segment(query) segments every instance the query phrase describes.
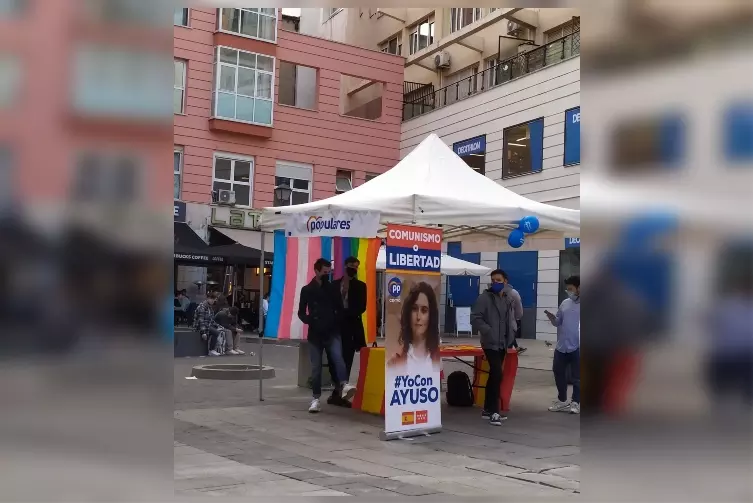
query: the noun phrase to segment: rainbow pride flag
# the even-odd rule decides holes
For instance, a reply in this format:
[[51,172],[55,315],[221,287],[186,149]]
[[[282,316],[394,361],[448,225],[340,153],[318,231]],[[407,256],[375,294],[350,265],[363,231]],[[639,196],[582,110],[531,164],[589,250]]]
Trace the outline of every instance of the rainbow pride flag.
[[378,238],[346,238],[337,237],[332,238],[334,250],[333,267],[333,279],[341,278],[344,273],[344,262],[350,255],[359,259],[360,265],[357,278],[366,283],[367,291],[367,309],[362,318],[366,336],[366,342],[370,344],[376,340],[377,330],[377,274],[376,265],[377,257],[382,240]]
[[332,238],[327,237],[315,238],[287,238],[283,230],[274,232],[274,264],[270,291],[269,308],[264,334],[265,338],[294,339],[305,339],[307,335],[307,326],[300,321],[297,315],[301,288],[310,282],[314,276],[313,264],[319,258],[332,259]]

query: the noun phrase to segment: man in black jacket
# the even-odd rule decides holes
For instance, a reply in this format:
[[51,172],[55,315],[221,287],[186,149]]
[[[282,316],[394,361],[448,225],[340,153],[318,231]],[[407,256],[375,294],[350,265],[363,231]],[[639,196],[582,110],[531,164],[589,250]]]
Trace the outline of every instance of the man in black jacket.
[[[360,262],[356,257],[350,256],[345,261],[345,275],[333,283],[334,289],[339,295],[342,314],[339,320],[343,357],[346,369],[346,374],[349,381],[355,353],[366,346],[365,333],[361,317],[366,310],[367,296],[366,284],[356,278]],[[344,403],[334,392],[328,403],[338,405],[349,405],[348,401]],[[334,368],[330,365],[330,374],[335,382]]]
[[322,352],[326,349],[330,366],[335,368],[334,381],[337,393],[343,400],[350,400],[355,394],[355,387],[348,384],[345,364],[342,353],[342,346],[339,328],[342,305],[339,294],[330,283],[331,264],[328,260],[321,258],[314,263],[315,276],[310,283],[301,289],[298,313],[299,320],[308,325],[308,339],[312,372],[312,379],[313,399],[309,408],[309,412],[314,413],[321,411],[320,405],[322,368]]

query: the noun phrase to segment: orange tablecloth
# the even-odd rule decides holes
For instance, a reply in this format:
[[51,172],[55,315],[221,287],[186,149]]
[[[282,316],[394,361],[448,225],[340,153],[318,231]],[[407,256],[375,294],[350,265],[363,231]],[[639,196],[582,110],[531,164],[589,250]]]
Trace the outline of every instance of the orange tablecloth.
[[[384,415],[385,371],[385,349],[381,347],[374,348],[368,347],[360,350],[360,369],[356,395],[353,401],[353,407],[369,413]],[[479,408],[483,406],[485,395],[485,387],[488,377],[488,364],[481,348],[476,346],[452,345],[445,345],[440,348],[441,357],[451,357],[474,356],[474,402]],[[508,412],[518,364],[518,357],[516,349],[509,349],[503,365],[503,376],[500,394],[501,410]]]

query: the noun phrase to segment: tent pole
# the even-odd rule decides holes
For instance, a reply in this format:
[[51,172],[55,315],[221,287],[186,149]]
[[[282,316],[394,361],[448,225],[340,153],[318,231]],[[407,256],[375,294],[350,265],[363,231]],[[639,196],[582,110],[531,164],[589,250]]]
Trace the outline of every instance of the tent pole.
[[265,232],[261,230],[261,244],[260,271],[259,276],[260,280],[259,319],[259,353],[258,357],[259,379],[259,401],[263,401],[263,349],[264,315],[263,310],[265,271]]
[[386,302],[386,298],[387,288],[386,284],[387,276],[384,272],[382,275],[382,302],[381,317],[381,321],[380,330],[382,339],[386,338],[385,337],[385,324]]

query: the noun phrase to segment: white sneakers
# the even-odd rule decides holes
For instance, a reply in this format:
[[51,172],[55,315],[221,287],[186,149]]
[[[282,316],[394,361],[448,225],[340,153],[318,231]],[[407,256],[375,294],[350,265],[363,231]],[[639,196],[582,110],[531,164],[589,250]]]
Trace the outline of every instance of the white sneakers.
[[562,402],[556,399],[548,409],[548,410],[554,412],[568,412],[572,414],[580,414],[580,403],[576,402],[570,402],[568,401]]
[[569,401],[564,401],[555,400],[552,405],[548,408],[548,410],[554,412],[558,412],[569,411],[571,406],[571,405]]
[[352,399],[356,393],[356,387],[351,385],[347,383],[343,384],[341,395],[344,400],[348,400],[348,401],[352,400]]
[[227,350],[227,354],[233,355],[237,355],[239,354],[236,350],[230,349],[228,352]]
[[[235,349],[237,350],[234,350],[237,355],[244,355],[245,353],[245,352],[239,349]],[[253,354],[252,355],[253,357]]]
[[212,350],[208,352],[209,356],[220,356],[220,355],[217,351],[213,350]]
[[321,411],[321,409],[320,400],[315,398],[316,399],[313,399],[308,410],[309,413],[317,413]]

